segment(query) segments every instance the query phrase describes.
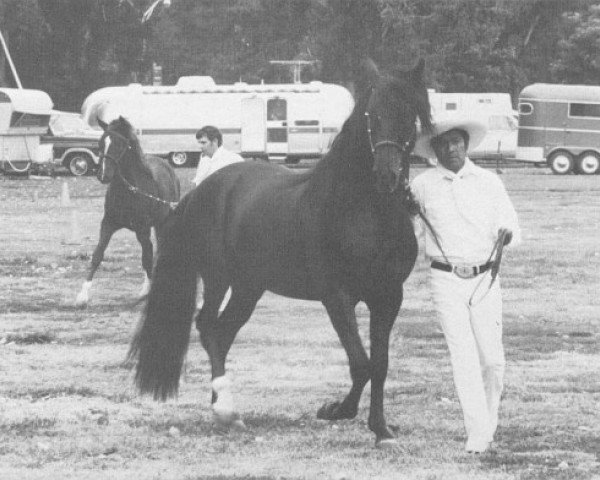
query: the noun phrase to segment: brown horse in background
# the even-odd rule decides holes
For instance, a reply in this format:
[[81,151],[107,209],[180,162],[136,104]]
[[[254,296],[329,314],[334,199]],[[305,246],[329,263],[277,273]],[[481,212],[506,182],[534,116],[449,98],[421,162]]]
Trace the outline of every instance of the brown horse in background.
[[143,297],[148,293],[152,276],[153,262],[153,247],[151,239],[151,227],[155,228],[157,241],[160,245],[164,224],[181,196],[179,181],[172,167],[162,158],[144,155],[132,125],[125,119],[121,117],[107,124],[98,119],[98,123],[105,131],[99,142],[101,155],[97,176],[100,182],[108,185],[105,197],[104,214],[101,224],[99,241],[94,251],[88,275],[76,300],[77,307],[87,305],[94,275],[103,259],[105,251],[113,234],[119,229],[126,228],[134,232],[142,248],[142,265],[145,272],[144,282],[139,295]]

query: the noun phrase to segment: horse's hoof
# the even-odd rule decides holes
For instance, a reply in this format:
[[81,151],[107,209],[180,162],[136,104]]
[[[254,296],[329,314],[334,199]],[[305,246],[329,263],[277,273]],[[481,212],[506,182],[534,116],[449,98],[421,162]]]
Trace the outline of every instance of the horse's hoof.
[[246,427],[244,423],[241,419],[238,413],[233,411],[213,410],[213,420],[217,427],[224,428],[233,428],[237,430],[244,430]]
[[327,403],[320,407],[317,413],[317,418],[320,419],[333,421],[332,420],[350,419],[353,418],[357,415],[356,414],[352,415],[347,412],[344,412],[341,407],[342,404],[339,402],[330,402],[332,403]]
[[394,438],[385,438],[383,439],[377,440],[375,444],[376,448],[383,450],[393,450],[397,448],[398,447],[398,443],[396,439]]

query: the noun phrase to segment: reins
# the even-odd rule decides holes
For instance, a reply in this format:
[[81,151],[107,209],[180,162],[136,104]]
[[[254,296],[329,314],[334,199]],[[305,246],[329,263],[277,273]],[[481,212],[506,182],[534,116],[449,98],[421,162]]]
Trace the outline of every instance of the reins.
[[117,172],[119,177],[123,182],[128,190],[135,195],[139,195],[168,206],[172,210],[174,210],[178,204],[178,202],[170,202],[151,194],[145,192],[129,182],[124,176],[121,171],[121,161],[127,152],[132,149],[129,139],[122,135],[116,132],[109,132],[105,132],[105,136],[115,136],[125,142],[126,146],[121,152],[118,158],[102,154],[103,159],[109,157],[114,161],[117,167]]

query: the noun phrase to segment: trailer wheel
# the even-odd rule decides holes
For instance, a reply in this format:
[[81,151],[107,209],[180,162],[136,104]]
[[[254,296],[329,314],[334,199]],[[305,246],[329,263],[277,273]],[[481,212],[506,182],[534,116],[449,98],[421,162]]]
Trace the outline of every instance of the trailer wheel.
[[587,175],[591,175],[599,173],[600,169],[600,157],[597,152],[589,151],[583,153],[577,157],[575,167],[577,172],[581,174]]
[[547,162],[552,171],[556,174],[560,175],[564,175],[569,173],[573,170],[574,162],[574,158],[572,154],[566,151],[559,151],[553,153],[548,157]]
[[175,167],[184,167],[189,165],[191,161],[190,156],[185,152],[172,152],[169,156],[169,160],[171,164]]
[[64,160],[64,165],[69,171],[73,176],[83,176],[87,174],[92,170],[93,162],[92,158],[88,154],[80,152],[71,154]]

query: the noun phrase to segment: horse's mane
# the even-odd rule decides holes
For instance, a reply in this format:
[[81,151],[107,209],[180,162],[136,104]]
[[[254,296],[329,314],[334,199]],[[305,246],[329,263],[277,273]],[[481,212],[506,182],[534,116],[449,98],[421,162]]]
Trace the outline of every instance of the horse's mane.
[[[370,85],[364,84],[358,86],[355,105],[351,114],[344,123],[340,133],[336,136],[329,152],[324,158],[325,164],[328,157],[337,158],[347,156],[349,152],[359,153],[370,147],[366,135],[361,134],[360,129],[364,128],[363,124],[371,89]],[[423,131],[429,131],[433,128],[430,110],[430,105],[426,87],[422,81],[415,81],[410,78],[411,72],[400,71],[392,75],[383,75],[381,81],[388,82],[411,107],[413,112],[419,120]]]

